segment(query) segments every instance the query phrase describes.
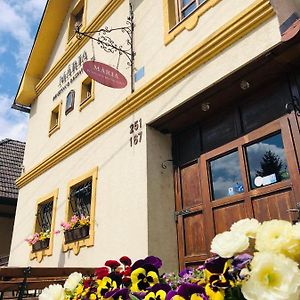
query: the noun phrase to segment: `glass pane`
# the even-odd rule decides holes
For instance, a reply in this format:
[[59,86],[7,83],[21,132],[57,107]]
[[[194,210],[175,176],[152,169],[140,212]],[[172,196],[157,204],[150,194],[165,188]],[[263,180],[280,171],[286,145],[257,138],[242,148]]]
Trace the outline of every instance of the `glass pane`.
[[248,163],[248,167],[250,172],[250,181],[251,189],[253,189],[264,186],[284,180],[288,179],[289,175],[287,165],[281,134],[282,133],[278,133],[261,141],[246,147],[246,151]]
[[182,18],[184,18],[193,12],[196,8],[196,4],[195,2],[193,3],[185,9],[182,11]]
[[239,157],[237,151],[236,151],[214,160],[210,162],[211,180],[212,184],[213,196],[213,200],[217,199],[238,194],[243,192],[244,190],[241,177]]
[[190,0],[182,0],[182,7],[185,7],[187,5],[191,2],[193,1]]

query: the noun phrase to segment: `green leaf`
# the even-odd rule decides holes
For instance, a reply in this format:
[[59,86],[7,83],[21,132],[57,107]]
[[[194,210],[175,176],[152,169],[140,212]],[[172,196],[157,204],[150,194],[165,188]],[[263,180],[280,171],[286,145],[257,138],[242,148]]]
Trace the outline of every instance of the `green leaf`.
[[240,285],[235,287],[226,289],[225,293],[225,297],[224,300],[246,300],[243,295],[241,291]]
[[129,294],[130,299],[133,300],[141,300],[135,296],[131,294]]

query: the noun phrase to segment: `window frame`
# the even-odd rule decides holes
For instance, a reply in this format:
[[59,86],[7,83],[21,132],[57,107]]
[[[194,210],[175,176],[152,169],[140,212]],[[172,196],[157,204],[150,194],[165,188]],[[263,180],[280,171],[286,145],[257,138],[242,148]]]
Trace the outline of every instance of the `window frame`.
[[77,39],[76,40],[76,35],[74,31],[76,21],[74,20],[81,10],[83,10],[81,26],[80,27],[81,31],[85,31],[84,30],[86,27],[86,22],[87,0],[78,0],[71,12],[69,16],[67,31],[67,47],[73,44]]
[[41,204],[49,202],[52,200],[53,204],[52,208],[51,227],[49,245],[50,246],[46,249],[42,249],[38,251],[32,252],[31,250],[30,255],[30,260],[34,260],[35,259],[40,263],[46,255],[47,256],[52,256],[53,252],[53,243],[54,237],[55,223],[57,207],[57,202],[59,189],[55,189],[55,190],[48,194],[38,199],[36,203],[35,214],[35,221],[33,227],[33,232],[34,234],[37,230],[37,224],[38,222],[37,217],[37,213],[38,209]]
[[[76,94],[74,89],[73,89],[67,94],[66,98],[65,111],[65,115],[68,115],[74,108],[75,98]],[[70,100],[68,104],[68,98],[69,96],[71,100]]]
[[[95,99],[95,91],[94,93],[95,85],[95,81],[89,77],[87,76],[81,83],[80,100],[79,107],[79,111],[81,111],[83,109],[90,103]],[[90,96],[83,97],[84,86],[88,85],[86,84],[90,84],[91,86]]]
[[96,188],[98,176],[98,167],[96,167],[91,170],[77,178],[71,180],[68,185],[67,190],[67,194],[65,216],[65,220],[68,221],[70,217],[71,207],[69,199],[70,192],[73,187],[82,183],[90,178],[92,179],[91,199],[90,214],[90,221],[89,236],[81,240],[79,240],[69,243],[65,243],[65,239],[63,237],[63,243],[62,247],[63,253],[73,249],[74,255],[78,255],[82,247],[90,247],[94,245],[94,238],[95,216],[96,194]]
[[[61,113],[62,101],[59,102],[51,111],[50,117],[49,128],[49,134],[48,132],[49,137],[60,128],[61,122]],[[51,124],[53,123],[53,115],[56,114],[57,114],[57,121],[55,124]]]
[[[181,6],[179,2],[182,0],[163,0],[164,22],[164,41],[165,45],[167,45],[174,40],[176,36],[186,29],[191,30],[195,28],[198,22],[200,16],[202,15],[211,8],[218,4],[222,0],[208,0],[202,4],[198,5],[196,9],[185,18],[179,18],[179,11]],[[198,0],[192,0],[194,1],[198,2]]]

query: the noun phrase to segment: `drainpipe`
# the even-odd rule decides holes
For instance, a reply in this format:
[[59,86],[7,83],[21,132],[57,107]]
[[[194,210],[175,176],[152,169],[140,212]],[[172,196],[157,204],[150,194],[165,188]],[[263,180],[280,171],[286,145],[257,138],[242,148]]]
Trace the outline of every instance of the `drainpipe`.
[[296,36],[300,29],[300,0],[269,0],[272,6],[276,13],[280,26],[279,26],[281,37],[283,42],[287,41]]

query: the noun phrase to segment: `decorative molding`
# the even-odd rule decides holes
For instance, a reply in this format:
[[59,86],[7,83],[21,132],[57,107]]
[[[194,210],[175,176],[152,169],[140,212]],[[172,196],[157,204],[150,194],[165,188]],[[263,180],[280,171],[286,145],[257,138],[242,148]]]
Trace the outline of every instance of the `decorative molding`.
[[163,0],[164,20],[164,41],[165,45],[169,44],[173,40],[174,40],[176,36],[186,29],[191,30],[196,27],[200,16],[220,2],[222,0],[210,0],[206,2],[197,8],[193,13],[183,20],[177,23],[176,22],[176,8],[174,5],[174,0]]
[[16,182],[19,188],[24,186],[93,140],[98,136],[127,117],[134,112],[142,107],[190,73],[195,70],[225,49],[240,39],[267,20],[274,16],[274,12],[268,0],[258,0],[211,35],[158,75],[153,79],[126,98],[119,104],[70,140],[51,155],[22,176]]
[[[57,189],[55,190],[49,194],[37,200],[36,206],[36,210],[35,210],[37,213],[38,205],[40,204],[47,201],[52,200],[53,202],[52,214],[51,225],[51,231],[50,235],[49,248],[34,252],[30,252],[30,260],[31,260],[37,259],[39,263],[43,260],[44,256],[52,256],[53,250],[53,243],[55,226],[55,222],[57,207],[57,202],[58,194],[59,190]],[[36,220],[35,218],[35,223],[34,225],[33,232],[36,232]]]
[[[83,175],[77,178],[70,181],[68,185],[67,191],[69,196],[71,187],[89,178],[92,178],[92,188],[91,197],[90,218],[90,222],[89,235],[87,238],[69,243],[67,244],[63,243],[62,247],[63,253],[73,249],[74,255],[78,255],[81,247],[90,247],[94,245],[94,239],[95,217],[96,194],[96,188],[98,176],[98,167],[96,167]],[[67,198],[66,203],[65,219],[69,221],[70,215],[70,208],[69,201]]]
[[[43,91],[55,78],[65,67],[73,58],[84,45],[89,41],[89,37],[84,37],[80,40],[77,40],[69,45],[68,49],[62,57],[56,64],[40,81],[36,86],[36,92],[39,96]],[[125,0],[114,0],[108,2],[108,3],[98,16],[84,29],[87,31],[94,31],[98,30],[124,1]]]

